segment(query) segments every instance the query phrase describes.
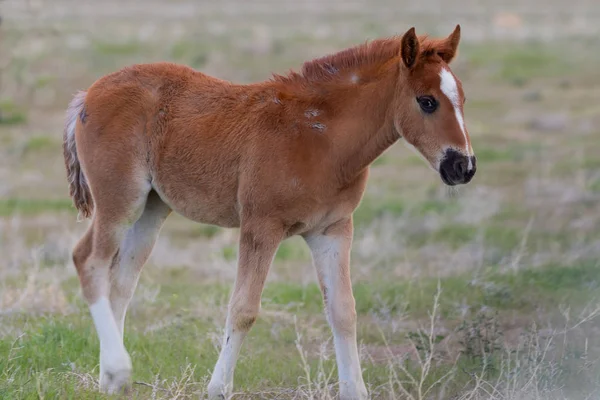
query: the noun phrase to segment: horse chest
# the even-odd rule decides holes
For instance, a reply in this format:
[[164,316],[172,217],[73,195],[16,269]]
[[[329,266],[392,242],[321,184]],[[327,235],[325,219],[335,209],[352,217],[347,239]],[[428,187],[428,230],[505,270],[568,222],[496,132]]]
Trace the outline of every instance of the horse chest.
[[350,216],[358,206],[364,192],[364,183],[363,178],[354,183],[340,190],[327,191],[307,193],[298,197],[294,203],[296,207],[289,207],[298,211],[293,222],[300,221],[304,227],[306,232],[316,230],[321,230],[341,220]]

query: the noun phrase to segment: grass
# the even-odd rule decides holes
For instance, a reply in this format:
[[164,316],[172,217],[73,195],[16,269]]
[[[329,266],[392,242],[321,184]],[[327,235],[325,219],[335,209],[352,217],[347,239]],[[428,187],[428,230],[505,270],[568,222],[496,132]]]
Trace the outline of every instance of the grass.
[[0,101],[0,125],[17,125],[25,123],[27,121],[27,117],[26,112],[11,99],[4,99]]
[[93,42],[94,51],[95,53],[106,56],[112,56],[133,55],[141,52],[142,46],[138,41],[132,41],[123,43],[119,43],[97,40]]
[[23,150],[24,153],[36,153],[41,151],[50,150],[54,151],[60,148],[60,143],[47,135],[38,135],[32,137],[27,141]]
[[387,215],[397,216],[402,215],[405,207],[400,198],[390,196],[384,198],[366,195],[361,202],[354,214],[354,222],[358,229],[363,226],[371,222],[375,219],[381,218]]
[[519,143],[506,146],[479,146],[477,152],[477,157],[486,165],[499,162],[518,162],[523,161],[528,157],[540,154],[540,147],[539,143]]
[[574,61],[572,57],[565,57],[557,48],[549,44],[534,41],[520,43],[516,45],[509,45],[497,43],[493,46],[470,46],[463,51],[470,63],[480,68],[489,68],[497,78],[518,86],[522,85],[534,78],[545,77],[554,77],[563,75],[572,70]]
[[69,199],[34,199],[12,198],[0,200],[0,216],[5,217],[17,214],[22,215],[34,215],[42,213],[53,213],[66,211],[75,212],[74,207]]
[[[418,320],[430,312],[433,324],[446,327],[446,333],[433,335],[427,326],[398,336],[383,323],[372,320],[368,323],[370,334],[361,330],[359,341],[368,348],[381,348],[389,352],[387,359],[376,361],[364,360],[364,376],[371,387],[389,392],[389,373],[393,372],[397,381],[391,384],[416,395],[419,386],[404,380],[409,376],[422,373],[427,358],[438,352],[442,364],[426,374],[422,387],[434,387],[434,393],[441,388],[435,382],[447,373],[454,374],[444,390],[457,391],[461,385],[472,385],[470,374],[482,373],[487,380],[497,378],[507,363],[504,345],[494,347],[502,335],[501,331],[513,309],[526,313],[542,304],[549,307],[566,302],[574,306],[596,289],[588,284],[600,275],[600,266],[584,264],[570,268],[548,267],[541,270],[523,270],[509,275],[494,273],[486,277],[486,285],[506,285],[512,298],[508,301],[489,294],[490,288],[466,286],[466,279],[455,277],[438,282],[434,279],[418,282],[417,286],[384,282],[355,285],[355,292],[360,320],[368,319],[380,303],[409,305],[406,309],[392,309],[388,318],[393,319],[396,313],[407,313]],[[19,324],[24,332],[17,338],[0,338],[0,377],[0,395],[12,398],[104,398],[93,391],[96,377],[87,375],[97,370],[98,341],[86,309],[81,305],[74,314],[32,317],[21,313],[3,317],[3,324]],[[330,375],[336,370],[330,347],[324,355],[317,347],[329,336],[326,322],[321,314],[321,296],[316,285],[303,286],[290,283],[268,284],[264,296],[263,314],[245,343],[243,356],[236,371],[236,386],[241,392],[254,393],[269,389],[294,386],[308,368],[310,381],[321,382],[323,371]],[[193,314],[194,305],[211,303],[210,299],[223,297],[225,288],[195,287],[202,298],[187,297],[184,303],[171,304],[172,310],[163,309],[172,291],[168,283],[154,304],[145,304],[146,308],[158,307],[159,312],[135,312],[129,317],[126,328],[126,345],[133,359],[136,382],[155,383],[157,377],[171,382],[181,376],[183,365],[192,365],[186,391],[201,390],[218,356],[215,344],[224,314],[212,312],[214,318],[199,318]],[[401,344],[412,346],[423,358],[395,365],[393,348]],[[464,354],[457,361],[442,351],[442,343],[457,342],[452,352]],[[460,300],[475,310],[463,316],[452,310]],[[135,385],[135,398],[143,398],[149,394],[147,386]],[[296,350],[299,342],[306,357],[306,366]],[[499,310],[496,315],[476,311],[484,308]],[[482,353],[476,343],[487,345],[488,353]],[[192,312],[173,314],[177,309],[187,309]],[[588,314],[586,323],[595,318],[595,314]],[[179,288],[180,277],[171,284]],[[216,310],[224,310],[225,303],[216,306]],[[164,317],[171,320],[165,324],[159,323]],[[453,321],[462,321],[461,325],[453,326]],[[573,378],[564,373],[567,383]],[[491,333],[489,323],[497,327]]]
[[210,54],[209,46],[203,43],[184,41],[180,41],[173,45],[170,51],[170,57],[174,59],[175,61],[188,64],[192,67],[198,69],[203,67],[208,61]]
[[209,239],[214,237],[221,232],[221,228],[213,225],[203,224],[198,224],[192,232],[188,233],[188,237],[189,236],[195,237],[194,236],[207,238]]
[[302,238],[298,237],[294,237],[287,240],[281,243],[276,254],[276,260],[295,260],[310,261],[311,258],[309,249]]

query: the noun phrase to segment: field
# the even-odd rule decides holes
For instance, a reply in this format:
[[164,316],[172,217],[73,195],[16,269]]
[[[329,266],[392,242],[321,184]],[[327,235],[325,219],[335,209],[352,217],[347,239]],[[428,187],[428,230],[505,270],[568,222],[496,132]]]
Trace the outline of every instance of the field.
[[[403,1],[278,1],[137,1],[3,0],[0,4],[0,359],[0,399],[105,399],[98,391],[98,340],[69,253],[89,222],[78,222],[68,192],[61,147],[64,112],[71,95],[104,74],[132,63],[168,60],[184,63],[220,78],[249,83],[301,66],[303,61],[378,37],[399,34],[414,25],[419,33],[447,35],[460,22],[464,40],[452,70],[462,79],[467,98],[465,116],[478,162],[478,173],[470,185],[450,191],[417,156],[398,143],[374,162],[366,195],[355,214],[356,228],[351,266],[357,305],[359,344],[365,380],[373,399],[571,399],[600,399],[600,27],[600,3],[589,1],[488,2],[448,0],[424,3]],[[134,382],[131,399],[184,399],[202,396],[218,354],[229,292],[235,276],[238,232],[193,223],[173,214],[165,225],[130,306],[125,331],[125,344],[133,359]],[[337,377],[332,342],[308,249],[299,237],[282,243],[265,287],[261,316],[245,342],[235,376],[236,399],[335,399]]]

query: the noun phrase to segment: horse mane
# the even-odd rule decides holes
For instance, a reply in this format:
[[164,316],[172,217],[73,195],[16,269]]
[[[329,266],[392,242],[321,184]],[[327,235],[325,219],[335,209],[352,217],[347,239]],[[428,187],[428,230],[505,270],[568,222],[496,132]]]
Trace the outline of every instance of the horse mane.
[[313,82],[318,81],[324,82],[331,81],[338,77],[340,72],[362,68],[366,66],[387,61],[399,54],[400,48],[400,37],[391,37],[393,38],[378,39],[345,49],[335,53],[304,62],[300,71],[301,72],[291,71],[286,75],[280,75],[274,74],[273,79],[280,82],[309,81]]
[[387,61],[394,57],[398,56],[400,52],[400,38],[395,38],[379,39],[346,49],[336,53],[305,62],[302,67],[301,72],[305,78],[313,80],[321,80],[333,77],[340,71],[359,68]]
[[[401,41],[401,36],[372,40],[356,46],[345,49],[335,53],[304,62],[300,72],[291,71],[286,75],[273,74],[273,80],[288,83],[301,81],[318,82],[330,82],[340,76],[340,72],[365,68],[371,66],[381,65],[400,55]],[[427,60],[446,51],[443,40],[430,39],[427,35],[423,35],[419,37],[421,49],[421,61]]]

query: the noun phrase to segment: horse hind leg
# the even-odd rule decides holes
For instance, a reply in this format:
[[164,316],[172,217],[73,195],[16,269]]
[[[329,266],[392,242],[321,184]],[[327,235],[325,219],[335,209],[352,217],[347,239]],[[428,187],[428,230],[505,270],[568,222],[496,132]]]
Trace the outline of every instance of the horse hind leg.
[[131,373],[131,360],[124,347],[120,333],[112,311],[109,299],[110,289],[109,270],[111,263],[119,248],[119,244],[122,233],[117,226],[108,223],[96,214],[92,223],[86,234],[76,246],[73,253],[73,258],[79,277],[83,296],[86,300],[100,341],[100,387],[102,391],[109,393],[115,393],[126,387]]
[[160,198],[156,192],[151,191],[146,202],[144,210],[141,216],[127,231],[121,243],[118,254],[113,261],[111,268],[111,282],[110,299],[111,307],[121,335],[123,338],[125,317],[128,306],[132,298],[140,276],[142,268],[150,255],[160,231],[171,210]]
[[73,260],[79,276],[83,296],[88,303],[90,311],[100,342],[100,390],[109,393],[116,393],[128,387],[132,368],[130,358],[124,346],[120,329],[112,309],[110,300],[111,284],[110,268],[114,261],[133,221],[137,221],[143,213],[151,185],[145,181],[141,186],[139,181],[120,177],[118,181],[115,179],[110,182],[111,186],[103,185],[111,188],[110,193],[93,193],[96,207],[91,226],[73,251]]

